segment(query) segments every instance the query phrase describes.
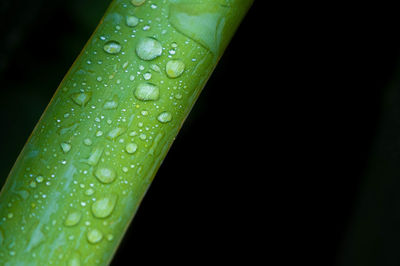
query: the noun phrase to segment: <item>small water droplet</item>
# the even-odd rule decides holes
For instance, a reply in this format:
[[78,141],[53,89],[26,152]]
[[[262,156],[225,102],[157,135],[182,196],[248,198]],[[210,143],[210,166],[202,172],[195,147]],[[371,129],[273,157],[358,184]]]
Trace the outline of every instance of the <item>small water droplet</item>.
[[130,143],[126,145],[125,149],[127,152],[127,153],[131,154],[135,153],[138,147],[139,146],[135,143]]
[[114,97],[116,98],[111,99],[113,100],[107,101],[105,102],[103,106],[104,109],[109,110],[116,109],[118,106],[118,98]]
[[92,145],[92,140],[89,138],[85,138],[83,141],[84,144],[88,146]]
[[101,183],[108,184],[114,181],[116,177],[116,173],[114,169],[106,167],[98,167],[94,173],[96,177]]
[[97,218],[105,218],[111,215],[116,205],[117,201],[117,195],[113,194],[111,194],[111,195],[103,197],[95,201],[92,205],[91,210],[93,215]]
[[60,145],[64,153],[68,153],[71,149],[71,145],[67,143],[63,142],[60,144]]
[[78,224],[80,220],[82,215],[81,214],[79,211],[71,211],[67,216],[64,222],[64,225],[70,227]]
[[138,43],[137,42],[136,51],[137,55],[143,60],[152,60],[162,55],[162,47],[161,43],[157,40],[153,38],[147,37],[144,38],[140,39]]
[[146,1],[144,0],[131,0],[131,2],[134,6],[138,7],[136,6],[140,6]]
[[93,166],[97,165],[103,152],[103,148],[101,147],[95,147],[92,152],[87,161],[88,164]]
[[138,25],[139,21],[139,19],[137,17],[133,16],[127,16],[126,19],[126,25],[130,27],[134,27]]
[[93,195],[95,191],[93,190],[95,189],[89,188],[85,191],[85,195],[89,196]]
[[152,75],[152,74],[148,72],[144,74],[143,73],[143,77],[146,81],[147,80],[151,79]]
[[166,65],[166,72],[169,78],[176,78],[180,76],[184,72],[185,68],[185,64],[180,60],[170,60]]
[[78,105],[82,107],[86,106],[86,105],[89,101],[90,100],[92,95],[91,92],[82,92],[80,93],[76,93],[71,96],[72,100]]
[[44,177],[40,175],[36,177],[36,181],[39,183],[43,182],[44,181]]
[[106,42],[103,48],[105,52],[109,53],[110,54],[118,54],[121,50],[121,45],[116,41],[110,41]]
[[158,100],[159,98],[159,88],[155,85],[151,83],[140,83],[134,92],[135,97],[139,100],[145,101],[149,101]]
[[100,242],[102,240],[103,236],[102,232],[97,229],[91,229],[87,234],[87,238],[88,242],[92,244],[96,244]]
[[167,123],[171,121],[172,119],[172,117],[171,113],[165,111],[165,112],[160,113],[157,118],[158,121],[162,123]]

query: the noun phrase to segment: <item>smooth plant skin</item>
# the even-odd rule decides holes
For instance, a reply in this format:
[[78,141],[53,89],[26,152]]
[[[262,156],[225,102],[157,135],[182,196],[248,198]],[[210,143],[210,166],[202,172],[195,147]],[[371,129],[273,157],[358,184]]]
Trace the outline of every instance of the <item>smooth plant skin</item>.
[[186,117],[244,15],[252,4],[252,0],[114,0],[96,30],[63,80],[16,162],[0,194],[0,265],[108,265],[155,174]]

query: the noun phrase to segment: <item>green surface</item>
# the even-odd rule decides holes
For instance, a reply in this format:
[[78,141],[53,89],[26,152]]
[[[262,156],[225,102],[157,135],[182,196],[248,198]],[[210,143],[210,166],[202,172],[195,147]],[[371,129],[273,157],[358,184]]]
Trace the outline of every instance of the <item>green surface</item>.
[[[145,1],[140,7],[126,1],[113,1],[95,32],[62,82],[13,168],[0,196],[0,261],[2,265],[103,265],[109,263],[156,172],[186,117],[239,23],[253,1],[193,1]],[[132,16],[139,19],[137,25]]]

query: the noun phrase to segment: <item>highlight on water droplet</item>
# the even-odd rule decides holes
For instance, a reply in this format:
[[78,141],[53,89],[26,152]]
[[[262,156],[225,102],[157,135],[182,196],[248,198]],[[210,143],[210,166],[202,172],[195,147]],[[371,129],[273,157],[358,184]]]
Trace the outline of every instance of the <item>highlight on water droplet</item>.
[[96,169],[94,174],[97,179],[102,183],[107,184],[112,183],[115,179],[117,175],[114,169],[107,167],[102,166],[104,167],[99,167]]
[[119,42],[115,41],[112,40],[105,43],[103,48],[105,52],[106,52],[110,54],[118,54],[121,50],[121,46]]
[[70,151],[71,147],[71,145],[67,143],[63,142],[60,144],[60,145],[64,153],[68,153]]
[[75,210],[76,211],[73,211],[69,212],[65,220],[64,221],[64,225],[70,227],[78,224],[82,216],[80,212]]
[[86,105],[89,101],[91,99],[92,93],[90,92],[83,92],[79,93],[76,93],[71,96],[72,100],[78,105],[82,107],[86,106]]
[[103,238],[103,236],[102,232],[97,229],[91,229],[87,234],[87,238],[88,242],[92,244],[96,244],[100,242]]
[[139,40],[136,46],[136,52],[139,57],[143,60],[152,60],[162,55],[162,47],[161,43],[157,40],[153,38],[149,37],[144,37]]
[[125,149],[127,152],[127,153],[131,154],[135,153],[138,147],[139,146],[135,143],[128,143],[125,148]]
[[97,218],[105,218],[111,215],[116,205],[117,201],[117,195],[113,194],[98,199],[92,204],[91,209],[93,215]]
[[158,100],[159,98],[159,88],[155,85],[151,83],[145,82],[144,83],[140,83],[137,87],[134,92],[134,96],[139,100],[144,101],[149,101]]
[[134,6],[138,7],[136,6],[140,6],[146,1],[144,0],[131,0],[131,2]]
[[180,60],[171,60],[167,62],[166,67],[166,72],[169,78],[176,78],[180,76],[181,76],[185,69],[185,64]]
[[130,27],[134,27],[138,25],[139,21],[139,19],[137,17],[133,16],[127,16],[126,19],[126,25]]
[[167,123],[171,121],[172,119],[172,114],[166,111],[165,111],[161,113],[160,113],[157,118],[158,121],[162,123]]

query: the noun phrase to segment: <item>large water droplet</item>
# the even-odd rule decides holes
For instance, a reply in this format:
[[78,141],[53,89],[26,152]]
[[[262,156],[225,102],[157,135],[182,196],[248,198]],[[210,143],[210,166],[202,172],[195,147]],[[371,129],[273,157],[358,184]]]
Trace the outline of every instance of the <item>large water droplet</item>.
[[110,41],[106,42],[103,48],[105,52],[109,53],[110,54],[118,54],[121,50],[121,45],[116,41]]
[[134,27],[138,25],[139,21],[139,19],[137,17],[133,16],[127,16],[126,18],[126,22],[127,26],[132,27]]
[[134,6],[138,7],[136,6],[140,6],[146,1],[144,0],[131,0],[131,2]]
[[184,72],[185,68],[185,64],[180,60],[170,60],[166,65],[166,72],[169,78],[176,78],[178,77]]
[[139,146],[135,143],[128,143],[125,148],[127,152],[127,153],[131,154],[135,153],[138,147]]
[[147,37],[144,38],[140,39],[138,43],[137,42],[136,51],[137,55],[143,60],[152,60],[162,55],[162,47],[161,43],[157,40],[153,38]]
[[172,114],[168,112],[164,111],[165,112],[160,113],[157,118],[159,122],[163,123],[167,123],[171,121],[172,119]]
[[94,166],[98,163],[103,152],[103,148],[101,147],[95,147],[87,160],[87,163],[90,165]]
[[87,234],[87,238],[88,242],[92,244],[96,244],[100,242],[102,240],[103,236],[102,232],[97,229],[91,229]]
[[140,83],[134,92],[135,97],[139,100],[146,101],[158,100],[159,98],[159,88],[155,85],[151,83]]
[[101,183],[108,184],[114,181],[117,175],[114,169],[106,167],[98,167],[95,172],[95,175],[96,177]]
[[91,208],[93,215],[97,218],[105,218],[111,215],[116,205],[117,201],[117,197],[114,193],[112,195],[100,198],[95,202],[93,203]]
[[86,106],[86,105],[89,101],[90,100],[92,95],[91,92],[82,92],[80,93],[76,93],[71,96],[72,100],[78,105],[82,107]]
[[64,222],[64,225],[67,226],[73,226],[79,223],[79,222],[81,218],[81,213],[78,211],[71,211],[67,216]]

